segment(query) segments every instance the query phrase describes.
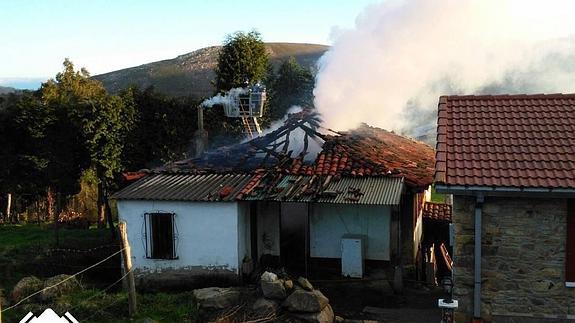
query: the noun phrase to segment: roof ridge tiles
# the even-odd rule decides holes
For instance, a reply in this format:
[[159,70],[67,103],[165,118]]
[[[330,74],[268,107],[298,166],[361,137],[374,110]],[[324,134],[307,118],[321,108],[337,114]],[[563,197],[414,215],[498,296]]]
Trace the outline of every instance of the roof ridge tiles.
[[441,96],[444,102],[440,101],[440,103],[447,103],[451,100],[467,100],[471,99],[478,100],[485,100],[508,99],[571,99],[575,99],[575,93],[534,93],[532,94],[494,94],[490,95],[486,94],[478,94],[456,95],[449,95]]

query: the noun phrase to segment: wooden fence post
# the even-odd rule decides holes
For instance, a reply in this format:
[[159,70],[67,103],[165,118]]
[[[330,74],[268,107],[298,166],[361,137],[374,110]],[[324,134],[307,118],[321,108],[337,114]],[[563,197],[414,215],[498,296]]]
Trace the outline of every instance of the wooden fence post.
[[134,275],[132,271],[131,252],[128,240],[127,233],[127,227],[126,222],[120,221],[117,228],[119,228],[122,247],[123,249],[122,254],[124,269],[127,274],[125,279],[128,290],[129,310],[130,317],[136,315],[137,309],[135,282]]
[[12,195],[11,193],[7,193],[7,202],[6,209],[5,222],[13,223],[12,222],[11,208],[12,200]]

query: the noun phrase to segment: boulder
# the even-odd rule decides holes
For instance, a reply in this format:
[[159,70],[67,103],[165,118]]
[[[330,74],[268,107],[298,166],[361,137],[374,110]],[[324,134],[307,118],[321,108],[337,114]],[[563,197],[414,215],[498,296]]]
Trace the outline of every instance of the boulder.
[[282,300],[286,298],[287,294],[286,295],[286,290],[284,286],[284,282],[281,280],[276,280],[271,282],[262,280],[260,283],[263,294],[265,298],[272,299],[277,299]]
[[261,276],[261,281],[269,282],[273,282],[278,280],[278,279],[277,275],[271,272],[267,272],[266,270]]
[[311,291],[314,289],[312,285],[307,279],[303,277],[299,277],[297,281],[300,286],[305,290]]
[[[60,296],[71,293],[71,292],[82,289],[80,282],[76,278],[70,275],[62,274],[60,275],[54,276],[47,279],[44,284],[44,288],[45,288],[41,294],[41,299],[44,301],[49,301]],[[51,286],[56,286],[51,288],[45,289]]]
[[310,313],[319,312],[323,310],[329,303],[328,298],[323,295],[319,290],[310,291],[300,290],[295,290],[291,295],[286,298],[282,305],[286,309],[291,312],[305,312]]
[[269,299],[263,298],[258,298],[254,304],[253,303],[252,309],[257,312],[265,315],[267,314],[274,313],[278,310],[279,306],[278,302]]
[[334,323],[334,313],[329,303],[321,312],[311,313],[292,313],[291,315],[295,318],[304,322],[317,323]]
[[25,277],[20,280],[15,286],[12,291],[11,297],[14,302],[17,302],[30,295],[44,288],[44,284],[42,280],[34,276],[28,276],[30,277]]
[[235,306],[235,305],[239,304],[241,294],[239,290],[232,288],[208,287],[210,288],[197,289],[193,291],[193,296],[198,303],[201,308],[208,309],[223,309]]

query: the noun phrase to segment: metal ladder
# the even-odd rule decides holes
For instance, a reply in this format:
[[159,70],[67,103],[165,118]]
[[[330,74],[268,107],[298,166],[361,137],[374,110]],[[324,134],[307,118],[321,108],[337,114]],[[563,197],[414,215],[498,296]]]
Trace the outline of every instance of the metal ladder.
[[242,117],[242,122],[244,126],[244,134],[245,134],[250,138],[254,138],[261,134],[261,129],[256,117]]

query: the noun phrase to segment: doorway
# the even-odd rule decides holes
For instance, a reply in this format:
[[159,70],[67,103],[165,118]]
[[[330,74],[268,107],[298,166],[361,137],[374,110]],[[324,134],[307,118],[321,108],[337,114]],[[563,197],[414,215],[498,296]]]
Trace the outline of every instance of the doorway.
[[295,275],[307,276],[307,263],[309,251],[309,226],[308,203],[291,203],[281,203],[280,214],[280,252],[282,264],[290,274]]

